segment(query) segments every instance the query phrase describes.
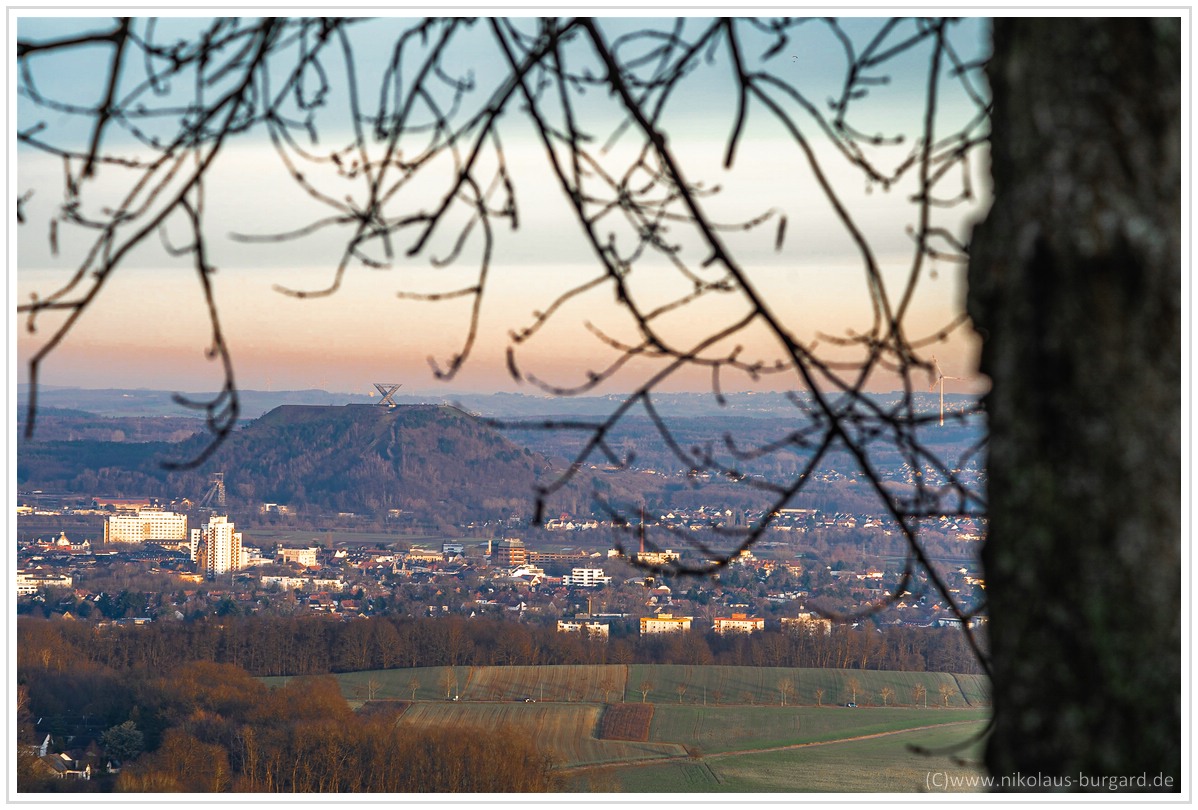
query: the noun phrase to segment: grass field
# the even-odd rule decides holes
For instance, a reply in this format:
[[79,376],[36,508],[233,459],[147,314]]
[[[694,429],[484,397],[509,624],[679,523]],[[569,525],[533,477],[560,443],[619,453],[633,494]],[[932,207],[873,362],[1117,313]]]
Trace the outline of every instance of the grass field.
[[[465,701],[515,701],[530,697],[537,700],[586,703],[649,702],[660,705],[763,706],[831,706],[842,705],[854,699],[862,707],[915,707],[935,709],[947,699],[947,709],[988,707],[987,684],[982,676],[939,673],[759,667],[659,665],[579,665],[575,666],[410,668],[336,674],[346,698],[356,704],[371,695],[379,699],[413,699],[412,685],[416,682],[415,700],[437,700],[456,693]],[[446,682],[446,672],[452,668],[453,682]],[[268,678],[267,683],[282,683],[284,678]],[[783,682],[792,684],[783,696]],[[922,685],[924,692],[916,693],[916,685]],[[892,690],[884,699],[882,689]]]
[[[841,705],[853,701],[862,706],[916,706],[933,708],[942,703],[940,688],[945,686],[949,708],[983,707],[988,702],[985,679],[977,675],[956,675],[941,673],[765,667],[657,665],[631,665],[628,669],[628,701],[640,701],[644,687],[650,687],[644,696],[647,701],[661,704],[748,705]],[[881,690],[889,688],[893,693],[884,698]],[[924,691],[917,696],[916,685],[923,685]],[[784,697],[783,692],[785,681],[791,684]]]
[[[720,755],[634,767],[608,769],[600,775],[579,776],[572,785],[582,791],[597,783],[609,791],[665,793],[684,792],[804,792],[827,793],[868,792],[902,793],[933,792],[930,774],[945,774],[963,781],[982,774],[981,768],[959,765],[957,758],[980,759],[980,743],[974,741],[949,755],[926,755],[914,752],[908,746],[917,745],[936,750],[972,740],[986,725],[980,720],[956,726],[902,732],[887,736],[814,745],[777,751]],[[971,792],[971,788],[960,786],[949,792]]]
[[[336,677],[346,698],[356,707],[368,699],[412,701],[397,722],[414,726],[511,727],[538,740],[558,762],[572,790],[596,792],[903,792],[923,790],[930,771],[967,777],[981,772],[943,755],[933,758],[912,752],[910,745],[937,747],[964,743],[986,726],[986,683],[981,677],[931,673],[671,665],[597,665],[587,666],[415,668],[340,674]],[[648,742],[599,739],[598,726],[604,705],[653,703]],[[842,707],[855,695],[859,708]],[[967,748],[953,753],[959,757],[977,753]]]
[[986,720],[986,714],[980,710],[949,710],[898,708],[857,709],[798,707],[698,707],[661,705],[655,709],[649,740],[679,742],[698,749],[705,754],[827,741],[898,731],[920,726]]

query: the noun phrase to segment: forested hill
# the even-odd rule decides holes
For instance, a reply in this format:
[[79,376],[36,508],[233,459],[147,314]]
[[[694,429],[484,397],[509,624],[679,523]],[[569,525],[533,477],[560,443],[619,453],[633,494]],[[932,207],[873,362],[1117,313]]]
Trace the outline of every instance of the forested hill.
[[20,448],[19,486],[110,495],[202,498],[208,488],[211,472],[223,472],[230,511],[270,502],[324,511],[379,515],[396,508],[422,520],[432,517],[453,522],[511,511],[527,513],[536,481],[550,472],[546,459],[516,445],[474,417],[451,406],[401,406],[391,409],[365,405],[325,406],[282,405],[234,432],[207,463],[192,471],[168,473],[160,462],[197,457],[210,437],[203,433],[175,445],[159,443],[137,446],[104,442],[31,442]]

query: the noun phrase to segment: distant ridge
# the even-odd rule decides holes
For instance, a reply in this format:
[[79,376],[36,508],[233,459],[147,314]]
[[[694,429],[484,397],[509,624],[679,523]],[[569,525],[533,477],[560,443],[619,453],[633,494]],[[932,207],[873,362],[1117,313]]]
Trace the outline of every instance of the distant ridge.
[[[624,397],[618,394],[563,398],[515,393],[445,393],[396,394],[393,398],[400,405],[431,404],[455,404],[468,411],[499,418],[527,418],[574,415],[598,416],[608,414]],[[200,416],[174,403],[172,391],[139,389],[92,389],[43,386],[39,392],[39,405],[44,408],[72,409],[103,416]],[[655,408],[664,415],[679,417],[723,416],[731,413],[739,416],[794,417],[798,411],[788,394],[776,392],[725,392],[722,406],[711,393],[657,392],[653,398]],[[313,405],[378,404],[378,395],[329,392],[315,389],[280,391],[264,391],[244,389],[239,391],[241,414],[244,419],[256,418],[282,405]],[[920,391],[913,396],[919,408],[929,414],[938,408],[938,395]],[[977,396],[946,393],[945,403],[958,405],[976,400]],[[21,419],[26,406],[28,385],[18,385],[18,411]],[[882,404],[897,402],[900,393],[872,394]],[[188,398],[199,400],[211,397],[212,393],[187,393]]]

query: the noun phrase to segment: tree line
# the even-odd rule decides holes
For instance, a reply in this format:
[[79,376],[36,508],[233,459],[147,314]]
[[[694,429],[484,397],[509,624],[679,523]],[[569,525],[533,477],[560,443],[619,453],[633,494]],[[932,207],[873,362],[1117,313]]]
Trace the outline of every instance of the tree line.
[[[505,729],[478,729],[461,726],[417,730],[396,723],[396,712],[365,714],[352,712],[332,676],[301,677],[275,689],[267,686],[240,667],[202,660],[161,668],[142,664],[122,673],[97,663],[59,672],[40,668],[28,684],[29,704],[36,704],[40,680],[83,703],[76,710],[98,712],[97,725],[116,723],[98,737],[108,758],[120,754],[119,774],[90,784],[66,782],[38,775],[29,752],[21,755],[18,768],[20,791],[76,789],[152,792],[215,793],[219,792],[318,793],[369,792],[537,792],[560,789],[553,761],[530,737]],[[24,711],[23,731],[29,735],[30,712]]]
[[18,623],[18,669],[22,672],[35,668],[61,671],[82,665],[99,665],[119,672],[186,661],[203,661],[235,665],[255,676],[297,676],[407,667],[450,666],[593,664],[706,664],[978,673],[980,668],[959,631],[948,628],[886,627],[833,625],[826,633],[821,625],[724,636],[708,631],[641,637],[632,622],[614,622],[609,640],[511,620],[485,617],[414,618],[387,616],[342,620],[318,617],[227,616],[192,621],[162,621],[140,626],[104,626],[67,620],[21,617]]

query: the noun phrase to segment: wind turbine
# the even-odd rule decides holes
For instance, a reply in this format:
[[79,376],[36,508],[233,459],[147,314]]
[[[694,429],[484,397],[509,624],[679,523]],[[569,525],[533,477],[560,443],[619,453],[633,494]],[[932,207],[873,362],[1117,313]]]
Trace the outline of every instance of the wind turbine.
[[940,388],[940,414],[939,423],[942,428],[944,424],[944,380],[961,380],[962,378],[944,375],[938,364],[934,354],[931,358],[933,366],[937,375],[937,379],[930,386],[929,391],[933,391],[938,384]]

